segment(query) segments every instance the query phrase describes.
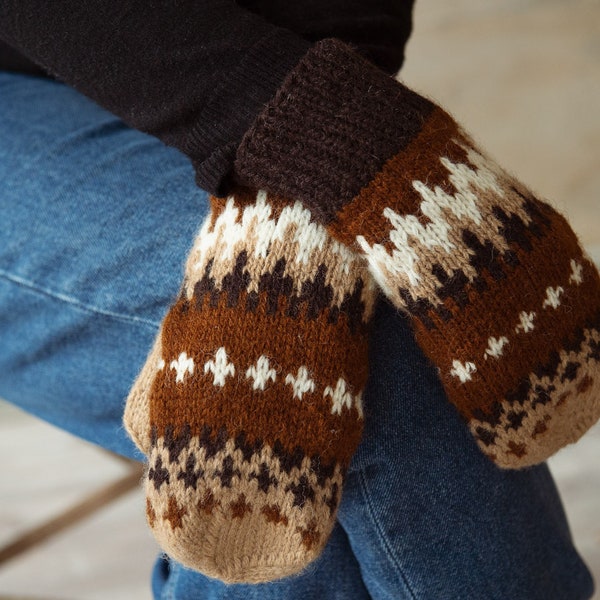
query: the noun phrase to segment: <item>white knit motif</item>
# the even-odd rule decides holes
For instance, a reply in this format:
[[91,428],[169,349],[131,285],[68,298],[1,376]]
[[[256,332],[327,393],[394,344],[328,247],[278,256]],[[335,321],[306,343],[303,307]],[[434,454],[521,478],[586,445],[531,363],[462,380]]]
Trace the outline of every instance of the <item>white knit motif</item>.
[[286,376],[285,383],[292,386],[294,396],[301,400],[304,393],[315,391],[315,383],[309,376],[308,369],[304,366],[302,366],[298,369],[297,376],[290,373]]
[[530,312],[522,311],[519,315],[520,322],[515,328],[515,333],[519,333],[521,331],[527,333],[535,329],[533,322],[536,315],[534,311]]
[[213,385],[223,387],[228,376],[233,376],[235,373],[235,368],[233,363],[229,362],[226,350],[224,347],[220,347],[216,352],[214,360],[207,361],[204,366],[204,372],[205,374],[209,372],[213,373],[214,377]]
[[323,394],[323,397],[331,396],[332,400],[332,406],[331,413],[341,415],[343,406],[349,410],[352,408],[354,400],[352,395],[349,391],[346,382],[343,378],[339,378],[334,389],[330,386],[326,387]]
[[249,367],[246,372],[246,379],[253,379],[252,389],[256,390],[264,391],[267,383],[270,380],[275,383],[276,379],[276,371],[271,368],[268,357],[261,355],[258,359],[256,364]]
[[451,369],[450,374],[459,379],[461,383],[465,383],[472,379],[472,374],[477,371],[476,365],[472,362],[461,363],[460,361],[454,360],[452,364],[453,368]]
[[570,262],[571,270],[571,274],[569,279],[569,283],[574,283],[579,286],[583,281],[583,266],[573,259],[572,258]]
[[361,390],[355,397],[355,407],[358,413],[360,419],[364,418],[363,401],[363,394]]
[[[172,361],[170,364],[170,369],[175,370],[177,374],[176,377],[176,382],[179,383],[184,381],[186,374],[192,375],[194,371],[194,362],[192,358],[188,357],[186,352],[182,352],[177,359]],[[163,363],[164,366],[164,360]]]
[[543,304],[543,308],[550,307],[556,310],[561,303],[560,296],[564,293],[564,289],[561,285],[555,288],[549,286],[546,290],[546,298]]
[[508,338],[504,336],[499,337],[501,338],[490,337],[488,340],[488,346],[483,357],[487,360],[488,357],[499,358],[504,354],[504,348],[509,342]]

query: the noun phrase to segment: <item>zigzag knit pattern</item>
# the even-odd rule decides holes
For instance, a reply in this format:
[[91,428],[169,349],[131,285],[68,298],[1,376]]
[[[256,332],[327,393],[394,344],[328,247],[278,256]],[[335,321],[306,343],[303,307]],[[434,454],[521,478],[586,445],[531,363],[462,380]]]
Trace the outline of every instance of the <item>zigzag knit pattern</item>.
[[[370,263],[372,274],[396,305],[412,315],[417,340],[440,371],[448,397],[458,408],[482,450],[502,467],[516,468],[540,463],[564,445],[575,441],[600,418],[600,287],[596,268],[583,253],[565,220],[478,152],[465,135],[459,131],[445,143],[434,182],[431,172],[416,173],[404,198],[415,203],[411,214],[404,208],[387,206],[371,222],[373,230],[355,238]],[[395,177],[394,171],[403,170],[402,160],[395,164],[389,162],[382,177]],[[352,205],[346,206],[344,218],[351,218]],[[381,228],[378,237],[372,236],[376,226]],[[430,148],[433,141],[418,140]],[[373,202],[383,199],[377,190]]]
[[161,332],[129,397],[125,418],[128,429],[148,456],[149,466],[145,483],[148,521],[162,548],[180,563],[227,582],[262,582],[297,573],[320,554],[334,525],[345,474],[361,435],[363,419],[362,394],[367,375],[367,324],[373,308],[375,288],[362,260],[332,239],[300,203],[287,203],[265,194],[241,190],[225,200],[212,199],[212,214],[201,229],[188,258],[181,295],[164,320]]
[[238,152],[236,167],[240,180],[301,200],[337,240],[363,254],[376,281],[392,303],[411,316],[419,345],[438,368],[449,399],[456,406],[484,453],[502,467],[517,468],[539,463],[567,444],[575,441],[600,418],[600,282],[596,268],[582,250],[565,219],[482,153],[454,120],[439,107],[383,74],[338,41],[326,40],[316,45],[292,72],[246,136]]

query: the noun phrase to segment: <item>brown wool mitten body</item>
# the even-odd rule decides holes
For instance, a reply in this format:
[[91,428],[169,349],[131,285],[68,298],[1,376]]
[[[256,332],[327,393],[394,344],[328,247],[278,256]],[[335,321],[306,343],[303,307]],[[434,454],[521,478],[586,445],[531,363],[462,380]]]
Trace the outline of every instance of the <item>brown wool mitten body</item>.
[[332,239],[300,203],[288,204],[265,194],[241,190],[225,200],[212,199],[212,213],[198,235],[187,262],[182,293],[163,321],[161,332],[129,396],[124,422],[129,432],[148,457],[149,467],[145,483],[148,521],[163,550],[182,564],[227,582],[263,582],[299,572],[321,553],[334,524],[346,469],[360,439],[363,418],[361,396],[367,377],[367,324],[373,305],[376,290],[362,260]]
[[237,153],[236,174],[240,181],[302,201],[337,240],[365,255],[375,280],[395,306],[411,315],[418,343],[438,368],[449,400],[456,406],[484,453],[503,468],[519,468],[541,462],[565,445],[575,441],[600,418],[600,285],[597,270],[582,250],[566,220],[483,154],[452,118],[439,107],[379,71],[337,40],[326,40],[315,45],[291,73],[245,137]]

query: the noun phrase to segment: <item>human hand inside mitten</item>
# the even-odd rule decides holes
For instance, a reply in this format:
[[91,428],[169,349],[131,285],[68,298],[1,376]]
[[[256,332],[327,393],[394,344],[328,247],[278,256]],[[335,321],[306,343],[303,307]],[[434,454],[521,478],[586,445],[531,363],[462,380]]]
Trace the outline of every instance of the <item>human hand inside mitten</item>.
[[367,325],[373,306],[376,290],[363,261],[331,238],[300,203],[291,204],[259,192],[239,190],[227,199],[211,199],[212,211],[198,235],[187,261],[182,292],[164,320],[159,335],[128,399],[124,420],[128,430],[147,457],[149,466],[145,482],[148,521],[163,550],[182,564],[227,582],[262,582],[299,572],[320,554],[334,525],[345,473],[361,436],[363,417],[361,395],[367,376]]
[[600,418],[600,282],[597,270],[582,249],[565,219],[487,157],[444,110],[383,73],[339,41],[325,40],[315,45],[294,69],[246,135],[237,153],[236,176],[240,181],[302,201],[337,240],[363,254],[376,281],[388,298],[411,318],[418,343],[438,369],[449,400],[456,406],[483,452],[501,467],[518,468],[538,463],[585,433]]

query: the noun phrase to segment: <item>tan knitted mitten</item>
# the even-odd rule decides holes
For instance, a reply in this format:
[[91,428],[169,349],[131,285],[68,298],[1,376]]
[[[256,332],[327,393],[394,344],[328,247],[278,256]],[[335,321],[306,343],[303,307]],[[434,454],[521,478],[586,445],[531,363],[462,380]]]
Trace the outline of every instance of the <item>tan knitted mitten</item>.
[[125,421],[129,433],[148,457],[149,466],[145,483],[148,521],[163,550],[182,564],[227,582],[263,582],[298,572],[320,554],[334,525],[345,473],[361,436],[363,416],[361,396],[367,377],[367,324],[374,304],[375,288],[362,261],[329,236],[300,203],[290,204],[264,194],[240,190],[225,200],[212,199],[212,213],[200,231],[187,262],[182,293],[163,321],[161,332],[128,399]]

